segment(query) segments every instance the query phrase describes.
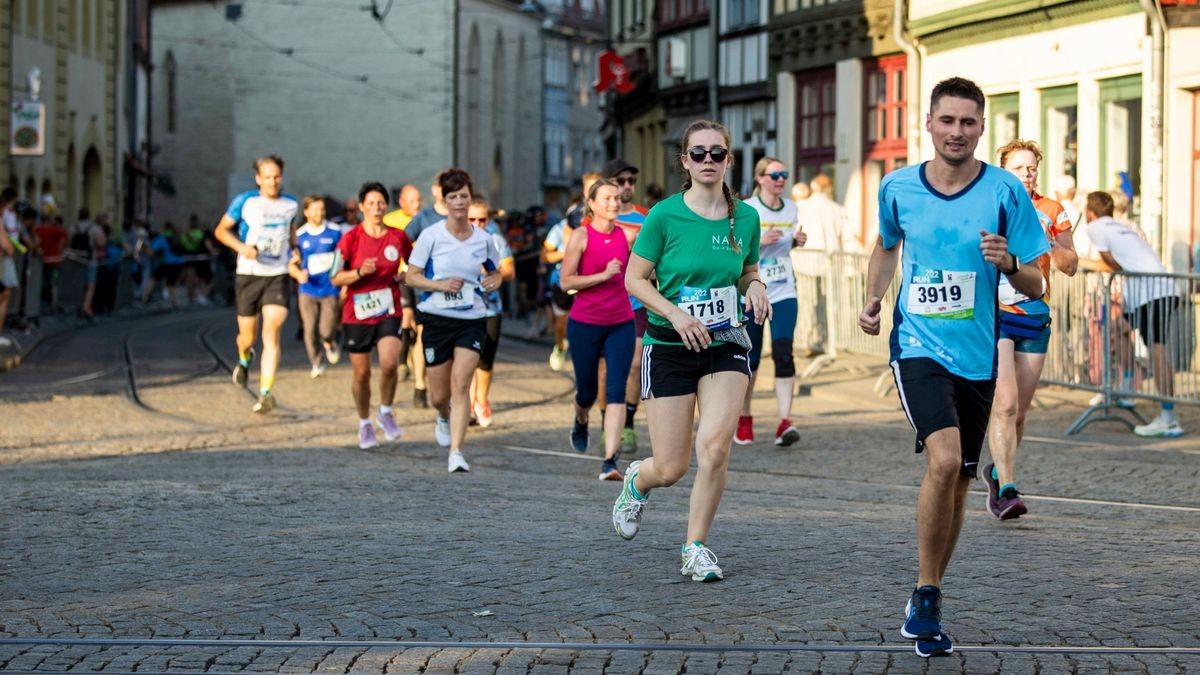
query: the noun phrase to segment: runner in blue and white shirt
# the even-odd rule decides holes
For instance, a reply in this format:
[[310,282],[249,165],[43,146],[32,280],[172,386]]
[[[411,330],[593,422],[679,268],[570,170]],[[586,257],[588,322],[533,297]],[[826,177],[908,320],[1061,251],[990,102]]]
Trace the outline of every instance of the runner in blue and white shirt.
[[310,378],[317,378],[325,371],[325,361],[335,365],[340,359],[340,350],[334,339],[340,313],[339,290],[332,284],[331,277],[337,262],[337,246],[343,231],[335,224],[326,220],[324,199],[316,195],[303,197],[302,208],[307,222],[296,231],[296,245],[289,264],[289,274],[299,284],[298,307],[301,317],[305,347],[311,364]]
[[[493,423],[489,397],[495,359],[501,334],[503,306],[500,289],[486,293],[486,337],[471,389],[472,411],[475,419],[481,427],[488,427]],[[468,213],[468,222],[487,233],[497,251],[502,282],[515,278],[515,264],[510,245],[494,221],[489,220],[490,205],[484,198],[474,198]]]
[[219,242],[238,252],[235,287],[238,322],[237,348],[238,362],[233,371],[233,381],[238,386],[245,387],[258,331],[258,313],[262,313],[263,354],[260,364],[259,397],[253,408],[254,412],[267,413],[277,405],[271,391],[280,359],[280,330],[287,316],[290,291],[288,280],[291,226],[300,206],[295,199],[281,192],[284,166],[282,158],[272,155],[254,160],[255,180],[259,188],[236,196],[215,229],[215,235]]
[[997,288],[1001,273],[1019,291],[1033,298],[1042,292],[1042,274],[1035,261],[1050,249],[1032,201],[1015,175],[975,159],[974,152],[984,128],[984,95],[976,84],[961,78],[950,78],[933,87],[927,123],[936,157],[931,161],[898,169],[884,178],[879,190],[879,239],[868,265],[867,303],[858,320],[864,333],[878,335],[882,300],[899,262],[901,279],[891,336],[892,365],[902,405],[917,435],[916,452],[927,450],[927,467],[917,506],[918,577],[900,634],[916,641],[916,652],[923,657],[951,653],[953,646],[941,623],[941,580],[960,533],[969,481],[975,476],[991,408],[997,373]]

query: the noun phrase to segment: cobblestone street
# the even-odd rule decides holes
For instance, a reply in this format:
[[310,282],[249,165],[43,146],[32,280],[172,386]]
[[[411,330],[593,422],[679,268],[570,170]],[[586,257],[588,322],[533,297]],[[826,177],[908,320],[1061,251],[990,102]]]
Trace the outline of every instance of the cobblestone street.
[[[983,483],[972,486],[966,526],[946,580],[944,614],[956,651],[946,659],[920,660],[898,630],[915,574],[914,512],[924,460],[912,454],[912,433],[893,393],[880,399],[871,389],[884,364],[863,359],[840,360],[810,380],[794,409],[803,440],[788,450],[774,448],[770,361],[765,359],[755,402],[757,444],[734,448],[726,494],[709,543],[727,576],[720,584],[692,583],[678,571],[690,482],[654,492],[638,538],[626,543],[613,533],[609,513],[620,483],[599,481],[599,414],[592,413],[592,453],[577,456],[567,444],[573,388],[569,370],[554,374],[545,363],[550,347],[513,338],[524,325],[507,326],[493,391],[495,425],[468,433],[469,474],[446,474],[445,451],[433,443],[433,411],[411,408],[411,382],[400,384],[397,413],[406,438],[376,451],[358,451],[345,362],[313,381],[289,322],[276,415],[252,416],[251,398],[228,382],[234,327],[231,309],[118,320],[48,338],[17,370],[0,375],[0,532],[0,670],[7,672],[745,673],[1076,672],[1200,672],[1200,489],[1200,410],[1181,407],[1182,425],[1193,434],[1176,440],[1141,440],[1116,423],[1093,424],[1076,437],[1062,435],[1091,394],[1051,388],[1035,403],[1017,471],[1031,513],[1003,524],[985,513]],[[650,451],[644,409],[639,411],[640,456]],[[63,644],[65,638],[133,641]]]

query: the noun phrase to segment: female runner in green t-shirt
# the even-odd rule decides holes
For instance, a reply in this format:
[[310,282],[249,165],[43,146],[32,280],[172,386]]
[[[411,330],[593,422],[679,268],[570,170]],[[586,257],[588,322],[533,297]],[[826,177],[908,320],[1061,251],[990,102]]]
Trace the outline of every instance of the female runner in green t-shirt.
[[[729,131],[715,121],[693,122],[682,136],[680,161],[686,176],[682,192],[657,203],[647,216],[629,259],[625,288],[648,308],[649,324],[642,353],[641,398],[646,399],[653,457],[629,465],[621,493],[613,507],[613,525],[625,540],[635,537],[650,489],[674,485],[689,471],[694,413],[698,401],[701,419],[695,441],[698,469],[690,499],[688,531],[681,553],[682,573],[697,581],[717,581],[723,577],[715,554],[704,545],[724,489],[730,450],[740,408],[749,381],[748,340],[742,329],[741,297],[759,323],[770,318],[771,307],[758,271],[760,220],[754,208],[736,201],[723,179],[731,163]],[[739,336],[746,346],[713,338],[716,331],[731,338]]]

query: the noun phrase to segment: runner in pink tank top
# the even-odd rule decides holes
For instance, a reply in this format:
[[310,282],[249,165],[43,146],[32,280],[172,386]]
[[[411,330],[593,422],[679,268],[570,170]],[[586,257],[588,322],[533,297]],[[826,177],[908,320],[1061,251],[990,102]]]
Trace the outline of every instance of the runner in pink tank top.
[[600,359],[604,358],[607,365],[605,389],[604,433],[605,459],[599,476],[600,480],[619,480],[623,478],[616,462],[625,415],[625,388],[634,345],[634,316],[624,284],[624,274],[630,253],[628,240],[614,223],[619,207],[619,186],[611,180],[601,180],[593,184],[588,192],[583,226],[573,232],[567,246],[562,265],[560,286],[567,291],[576,293],[568,319],[567,332],[576,381],[575,418],[570,438],[572,448],[581,453],[589,450],[588,415],[598,396]]

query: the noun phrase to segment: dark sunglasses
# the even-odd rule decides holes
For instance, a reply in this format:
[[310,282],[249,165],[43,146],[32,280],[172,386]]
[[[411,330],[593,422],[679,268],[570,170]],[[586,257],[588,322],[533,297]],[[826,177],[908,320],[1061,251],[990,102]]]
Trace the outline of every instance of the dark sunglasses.
[[773,180],[786,180],[789,176],[789,171],[778,171],[776,172],[772,172],[764,174]]
[[472,224],[477,223],[486,223],[488,218],[467,218],[467,222]]
[[620,185],[625,185],[634,186],[637,180],[636,176],[632,176],[628,177],[618,177],[613,180]]
[[708,149],[699,146],[695,146],[687,150],[688,155],[693,162],[703,162],[706,156],[710,156],[715,163],[721,163],[728,157],[728,150],[719,146]]

